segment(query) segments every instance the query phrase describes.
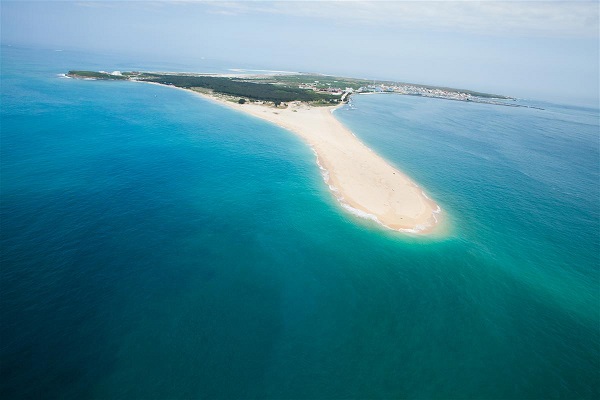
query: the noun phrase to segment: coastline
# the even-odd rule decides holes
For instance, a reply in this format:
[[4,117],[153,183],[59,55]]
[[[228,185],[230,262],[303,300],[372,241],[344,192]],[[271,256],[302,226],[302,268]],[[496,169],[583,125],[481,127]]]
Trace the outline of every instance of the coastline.
[[300,136],[313,150],[324,180],[342,208],[358,217],[372,220],[386,228],[396,231],[415,234],[431,234],[439,224],[440,207],[424,193],[422,189],[404,173],[394,167],[360,141],[352,132],[333,116],[333,112],[343,105],[329,106],[314,106],[299,102],[290,102],[286,108],[282,108],[249,102],[241,104],[227,100],[225,96],[198,92],[194,90],[156,83],[151,83],[187,91],[217,103],[275,124]]

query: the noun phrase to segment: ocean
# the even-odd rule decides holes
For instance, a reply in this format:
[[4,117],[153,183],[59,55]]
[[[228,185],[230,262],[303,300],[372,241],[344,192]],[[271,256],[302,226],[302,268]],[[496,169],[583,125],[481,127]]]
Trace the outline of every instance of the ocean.
[[[600,397],[600,146],[598,109],[521,100],[516,103],[540,108],[508,107],[396,95],[354,96],[351,104],[333,114],[374,150],[418,182],[443,210],[446,234],[430,236],[401,235],[343,210],[323,182],[313,152],[293,133],[179,90],[141,83],[74,80],[58,77],[70,69],[117,70],[185,70],[187,66],[106,55],[2,46],[1,65],[0,212],[0,398],[159,398],[355,398],[532,399]],[[191,69],[224,73],[229,65],[204,63]]]

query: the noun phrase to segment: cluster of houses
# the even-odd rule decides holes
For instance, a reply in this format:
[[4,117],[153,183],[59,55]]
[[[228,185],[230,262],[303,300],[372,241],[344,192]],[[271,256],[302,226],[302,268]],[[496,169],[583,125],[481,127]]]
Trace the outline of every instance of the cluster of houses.
[[457,91],[446,90],[438,88],[430,88],[407,84],[394,84],[390,85],[380,84],[374,84],[361,87],[356,90],[349,88],[342,89],[338,87],[334,87],[329,83],[319,83],[319,81],[315,81],[310,83],[301,83],[297,88],[310,90],[342,96],[342,100],[351,93],[385,93],[385,92],[402,94],[451,99],[465,101],[473,101],[477,99],[474,95]]
[[457,91],[453,91],[436,88],[430,88],[419,86],[405,84],[393,85],[385,85],[381,84],[379,85],[370,85],[360,88],[355,92],[360,93],[378,93],[389,92],[401,94],[412,95],[450,99],[466,101],[470,101],[474,100],[474,96],[467,93]]
[[334,95],[342,95],[347,92],[352,93],[353,89],[351,88],[347,88],[343,89],[338,87],[332,87],[330,83],[323,84],[326,86],[319,85],[319,81],[315,81],[310,83],[305,83],[299,84],[298,88],[311,90],[324,93],[328,93]]

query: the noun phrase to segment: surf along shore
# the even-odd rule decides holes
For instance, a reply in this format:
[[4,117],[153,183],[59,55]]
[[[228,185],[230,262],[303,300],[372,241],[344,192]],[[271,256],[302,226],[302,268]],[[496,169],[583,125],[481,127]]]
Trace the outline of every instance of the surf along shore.
[[358,138],[333,116],[333,110],[344,105],[328,106],[313,106],[299,101],[291,102],[285,107],[249,102],[242,104],[232,101],[228,96],[212,93],[202,93],[189,89],[183,89],[258,118],[271,122],[298,135],[308,143],[315,153],[325,181],[343,208],[360,217],[371,219],[392,230],[419,234],[431,233],[438,224],[440,208],[435,202],[426,196],[422,189],[406,175],[391,165],[361,142]]

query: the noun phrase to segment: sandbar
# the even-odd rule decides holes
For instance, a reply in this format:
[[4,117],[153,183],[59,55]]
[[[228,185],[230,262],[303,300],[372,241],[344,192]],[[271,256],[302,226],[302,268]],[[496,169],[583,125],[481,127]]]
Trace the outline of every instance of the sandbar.
[[363,143],[333,115],[333,111],[343,105],[331,106],[314,106],[301,102],[292,102],[280,107],[248,101],[244,104],[238,104],[225,96],[189,90],[196,94],[232,108],[275,124],[300,136],[313,150],[317,157],[317,162],[322,171],[323,178],[343,208],[362,218],[372,219],[387,228],[398,231],[417,234],[430,233],[438,224],[440,208],[413,180],[374,152]]

